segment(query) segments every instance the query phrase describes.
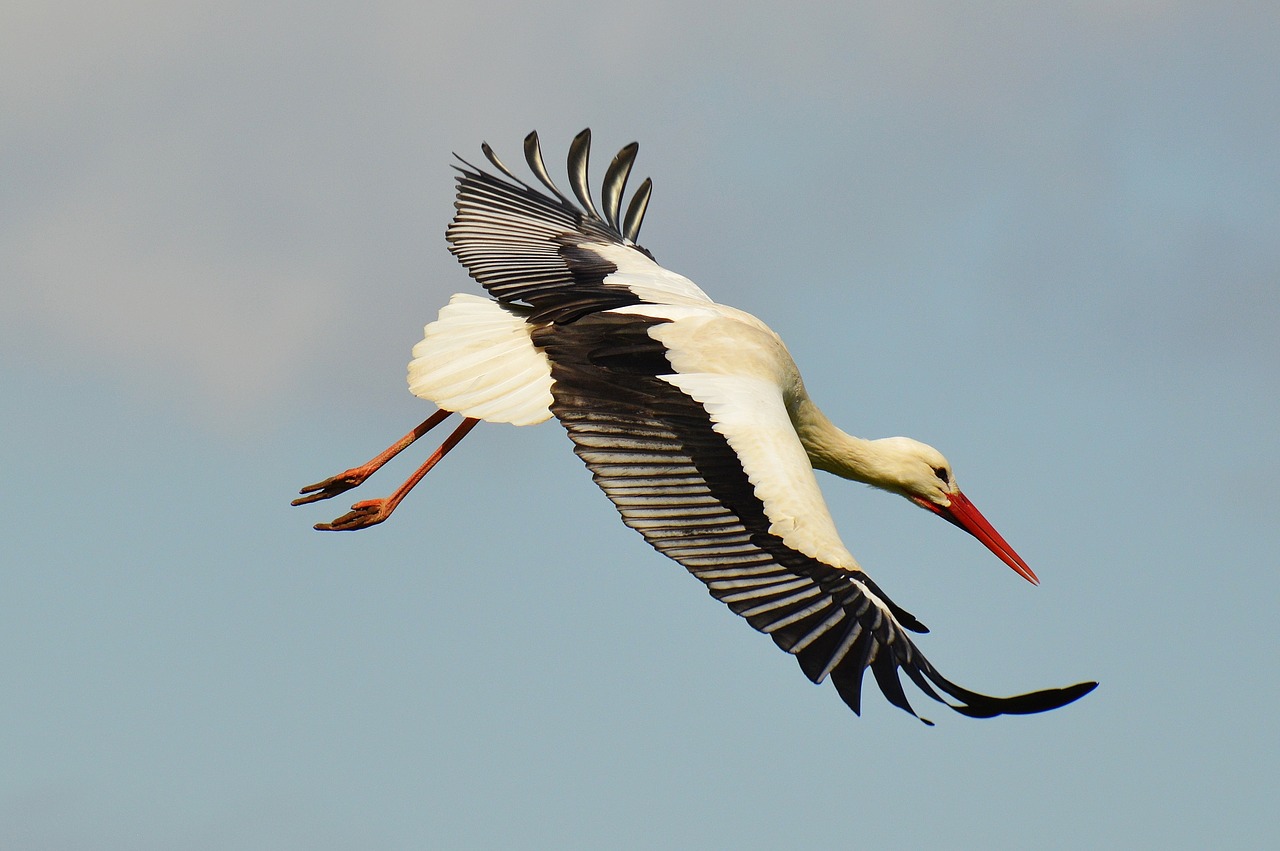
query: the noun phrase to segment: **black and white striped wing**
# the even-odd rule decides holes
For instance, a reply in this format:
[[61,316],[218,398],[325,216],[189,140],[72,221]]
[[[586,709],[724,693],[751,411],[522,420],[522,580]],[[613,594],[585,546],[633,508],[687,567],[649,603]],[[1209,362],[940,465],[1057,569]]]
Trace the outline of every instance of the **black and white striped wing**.
[[[674,375],[664,347],[649,332],[664,319],[643,316],[640,308],[597,313],[571,323],[546,325],[534,331],[534,343],[549,353],[554,381],[552,408],[599,484],[629,525],[659,551],[685,566],[712,594],[798,660],[803,672],[816,684],[829,676],[843,700],[858,713],[863,675],[868,667],[888,700],[913,714],[897,672],[902,669],[929,697],[947,703],[938,690],[957,701],[951,708],[974,717],[1043,712],[1074,700],[1089,690],[1092,684],[998,699],[965,690],[940,675],[912,643],[907,630],[926,631],[911,615],[892,603],[847,555],[833,530],[825,505],[788,513],[787,500],[811,502],[818,485],[776,390],[756,386],[748,414],[735,418],[723,410],[716,415],[678,385],[689,376]],[[848,568],[836,567],[823,558],[824,547],[837,560],[847,559]],[[730,409],[735,390],[729,386],[721,400]]]
[[503,302],[522,304],[534,308],[533,321],[567,322],[593,312],[636,303],[710,303],[710,299],[690,280],[660,267],[636,241],[652,186],[646,178],[624,214],[620,208],[625,186],[638,147],[633,143],[623,148],[609,166],[602,184],[602,211],[592,202],[588,182],[589,129],[574,138],[568,161],[570,179],[577,204],[557,188],[543,163],[536,132],[525,138],[526,161],[546,191],[537,190],[517,178],[486,145],[482,150],[501,175],[491,174],[462,161],[455,205],[456,213],[445,235],[451,250],[470,273],[491,295]]

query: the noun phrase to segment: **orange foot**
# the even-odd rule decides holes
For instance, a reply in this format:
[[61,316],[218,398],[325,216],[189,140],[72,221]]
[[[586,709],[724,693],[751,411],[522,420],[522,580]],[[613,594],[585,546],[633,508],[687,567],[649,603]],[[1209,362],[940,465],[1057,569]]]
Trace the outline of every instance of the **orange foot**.
[[363,483],[371,473],[361,468],[353,468],[319,482],[302,488],[299,493],[305,495],[291,501],[291,505],[297,506],[330,498],[356,487]]
[[380,523],[390,517],[396,504],[387,499],[380,498],[363,501],[352,505],[352,510],[346,514],[328,523],[315,524],[314,529],[322,531],[353,531],[369,527]]

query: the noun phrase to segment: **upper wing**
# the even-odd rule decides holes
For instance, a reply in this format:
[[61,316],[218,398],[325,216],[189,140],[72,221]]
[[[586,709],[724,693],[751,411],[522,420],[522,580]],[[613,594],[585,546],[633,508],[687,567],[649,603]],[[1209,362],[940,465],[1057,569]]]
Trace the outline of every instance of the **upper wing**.
[[1088,693],[1093,683],[999,699],[968,691],[943,678],[913,644],[906,630],[925,631],[915,618],[891,602],[857,566],[840,543],[818,492],[814,474],[792,429],[778,391],[762,383],[743,385],[732,376],[675,375],[663,346],[649,331],[667,320],[634,309],[596,313],[569,323],[544,325],[533,332],[534,343],[548,352],[554,381],[552,410],[573,439],[576,450],[628,525],[706,584],[710,593],[797,658],[805,674],[816,683],[830,676],[842,699],[858,713],[862,679],[868,667],[888,700],[913,714],[897,673],[901,668],[929,697],[947,703],[938,690],[959,702],[951,707],[970,716],[1034,713],[1058,707]]
[[484,154],[503,176],[489,174],[463,161],[459,169],[456,213],[445,235],[451,250],[480,284],[500,301],[520,303],[534,308],[533,321],[565,322],[595,311],[636,303],[710,303],[710,299],[691,280],[661,268],[636,241],[650,193],[651,183],[646,178],[622,218],[621,201],[638,146],[634,142],[621,150],[607,170],[602,187],[603,214],[592,201],[588,184],[589,129],[574,138],[568,161],[571,184],[581,208],[554,185],[543,162],[536,132],[525,138],[526,162],[548,192],[539,191],[519,180],[485,144]]

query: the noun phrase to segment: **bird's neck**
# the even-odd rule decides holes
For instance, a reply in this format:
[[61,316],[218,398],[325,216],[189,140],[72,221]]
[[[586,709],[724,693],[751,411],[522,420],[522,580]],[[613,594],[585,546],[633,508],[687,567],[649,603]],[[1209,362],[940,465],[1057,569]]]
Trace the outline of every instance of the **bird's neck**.
[[849,434],[836,427],[810,400],[804,399],[793,413],[794,425],[813,467],[841,477],[880,487],[887,487],[892,480],[889,475],[884,454],[877,445],[877,441],[864,439]]

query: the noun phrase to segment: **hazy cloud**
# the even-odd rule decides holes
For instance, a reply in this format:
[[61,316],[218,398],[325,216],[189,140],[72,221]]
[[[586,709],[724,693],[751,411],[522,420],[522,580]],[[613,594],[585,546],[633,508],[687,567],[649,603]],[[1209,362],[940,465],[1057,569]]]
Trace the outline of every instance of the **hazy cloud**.
[[[939,3],[799,4],[779,24],[775,9],[727,4],[497,4],[481,15],[464,6],[113,3],[31,3],[11,15],[0,37],[4,212],[0,237],[7,336],[68,353],[93,340],[91,369],[119,376],[158,372],[218,409],[244,411],[288,387],[309,362],[324,361],[335,325],[384,323],[411,302],[424,323],[444,295],[467,284],[444,253],[439,234],[449,211],[448,149],[470,155],[483,137],[516,159],[520,135],[537,126],[555,140],[593,122],[606,145],[639,138],[646,169],[659,164],[657,205],[683,203],[681,215],[663,212],[664,257],[694,254],[747,287],[734,265],[783,276],[792,257],[860,267],[836,273],[868,283],[957,273],[992,292],[1027,325],[1095,326],[1140,315],[1136,352],[1226,332],[1246,360],[1276,351],[1267,317],[1280,311],[1273,286],[1280,258],[1265,246],[1279,223],[1277,166],[1255,141],[1280,127],[1276,97],[1268,97],[1263,20],[1176,2],[1068,3],[1020,13]],[[684,239],[717,241],[710,253],[680,244]]]

